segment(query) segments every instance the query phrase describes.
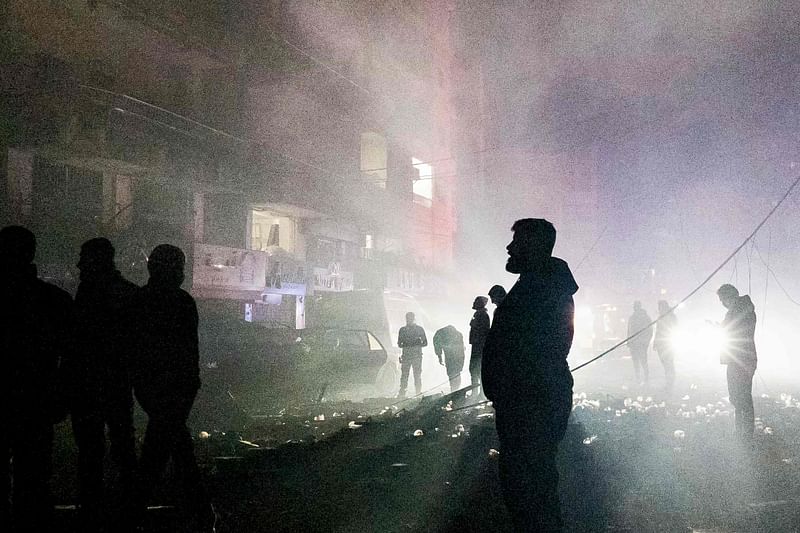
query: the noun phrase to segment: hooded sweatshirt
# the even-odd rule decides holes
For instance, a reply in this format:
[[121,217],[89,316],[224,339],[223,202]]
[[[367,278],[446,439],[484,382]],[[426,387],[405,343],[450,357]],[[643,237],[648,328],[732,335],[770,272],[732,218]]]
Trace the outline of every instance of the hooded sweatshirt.
[[496,310],[495,317],[484,346],[482,380],[485,395],[499,408],[550,404],[571,390],[573,382],[567,362],[574,332],[574,309],[573,294],[579,289],[566,262],[558,258],[551,258],[545,275],[541,276],[533,273],[523,273]]
[[737,298],[732,306],[727,312],[722,324],[728,340],[726,349],[722,352],[720,360],[721,364],[734,364],[755,369],[757,364],[757,357],[754,339],[756,323],[756,316],[753,303],[748,295],[744,295]]

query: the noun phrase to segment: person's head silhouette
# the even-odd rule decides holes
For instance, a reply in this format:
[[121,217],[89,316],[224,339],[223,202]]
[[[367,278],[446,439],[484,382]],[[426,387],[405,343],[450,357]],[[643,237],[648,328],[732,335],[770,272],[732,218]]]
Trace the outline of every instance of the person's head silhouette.
[[91,239],[83,243],[81,248],[79,261],[77,265],[80,270],[80,279],[84,281],[96,276],[109,273],[115,271],[114,260],[115,251],[112,244],[108,239],[100,237]]
[[412,312],[407,312],[405,316],[406,322],[408,326],[415,324],[415,314]]
[[472,305],[472,309],[477,310],[481,309],[485,309],[489,299],[484,296],[477,296],[474,300],[473,304]]
[[167,244],[161,244],[156,247],[149,256],[147,266],[150,277],[150,282],[152,283],[174,287],[180,287],[184,280],[184,276],[185,256],[181,249],[175,246]]
[[2,268],[10,272],[17,272],[26,270],[33,262],[35,256],[36,246],[36,240],[34,234],[29,230],[20,226],[8,226],[0,230],[0,264]]
[[633,302],[633,308],[634,312],[637,312],[642,310],[642,305],[641,301],[637,301],[639,300]]
[[493,285],[489,290],[488,294],[490,298],[492,303],[498,306],[506,296],[506,292],[504,288],[500,285]]
[[730,309],[735,303],[739,298],[740,295],[738,289],[734,286],[730,284],[722,284],[717,291],[718,298],[722,304],[726,309]]
[[512,241],[506,248],[509,256],[506,266],[506,271],[517,274],[541,271],[547,264],[551,256],[556,241],[556,231],[552,223],[544,219],[529,218],[517,220],[511,228],[514,233]]

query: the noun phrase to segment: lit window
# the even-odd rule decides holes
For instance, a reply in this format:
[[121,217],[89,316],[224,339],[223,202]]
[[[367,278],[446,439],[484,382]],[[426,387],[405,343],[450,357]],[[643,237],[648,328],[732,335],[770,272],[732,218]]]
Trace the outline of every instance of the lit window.
[[412,158],[412,164],[417,172],[417,176],[414,181],[413,186],[414,202],[430,207],[432,202],[433,190],[433,167],[415,158]]
[[268,251],[275,248],[279,248],[292,253],[296,252],[296,227],[294,219],[279,214],[264,210],[254,209],[251,213],[250,239],[251,237],[250,249]]

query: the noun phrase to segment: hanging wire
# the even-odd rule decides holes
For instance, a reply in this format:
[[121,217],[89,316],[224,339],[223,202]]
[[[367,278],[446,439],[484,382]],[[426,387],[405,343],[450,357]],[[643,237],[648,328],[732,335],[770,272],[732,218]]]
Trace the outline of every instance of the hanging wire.
[[746,246],[789,196],[794,189],[800,182],[800,175],[790,186],[780,199],[757,226],[731,254],[695,288],[691,291],[681,300],[673,306],[665,313],[661,315],[647,325],[600,354],[570,370],[574,372],[600,359],[613,351],[624,345],[630,340],[646,331],[666,316],[674,312],[675,309],[687,301],[699,291],[736,256],[736,254]]
[[[767,275],[765,281],[764,295],[763,304],[762,317],[761,315],[762,328],[766,328],[766,318],[768,295],[770,268],[769,266],[771,249],[772,229],[770,226],[768,236],[767,259],[765,265],[767,269]],[[760,259],[760,253],[759,256]]]
[[585,253],[578,263],[573,272],[574,274],[579,269],[589,256],[595,248],[601,239],[608,229],[611,223],[607,223],[603,229],[599,234],[593,243]]
[[785,288],[781,282],[777,275],[771,267],[768,261],[765,261],[761,255],[760,250],[756,247],[756,252],[759,258],[765,266],[769,274],[771,274],[774,280],[789,301],[795,305],[800,306],[800,301],[793,298]]

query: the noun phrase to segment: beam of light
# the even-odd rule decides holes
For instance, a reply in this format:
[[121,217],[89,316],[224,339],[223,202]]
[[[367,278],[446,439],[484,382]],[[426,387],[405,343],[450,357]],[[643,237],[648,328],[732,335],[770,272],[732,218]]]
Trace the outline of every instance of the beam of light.
[[670,340],[677,363],[686,371],[702,374],[715,373],[719,371],[720,356],[729,347],[729,341],[723,329],[717,325],[702,321],[682,321],[672,334]]

